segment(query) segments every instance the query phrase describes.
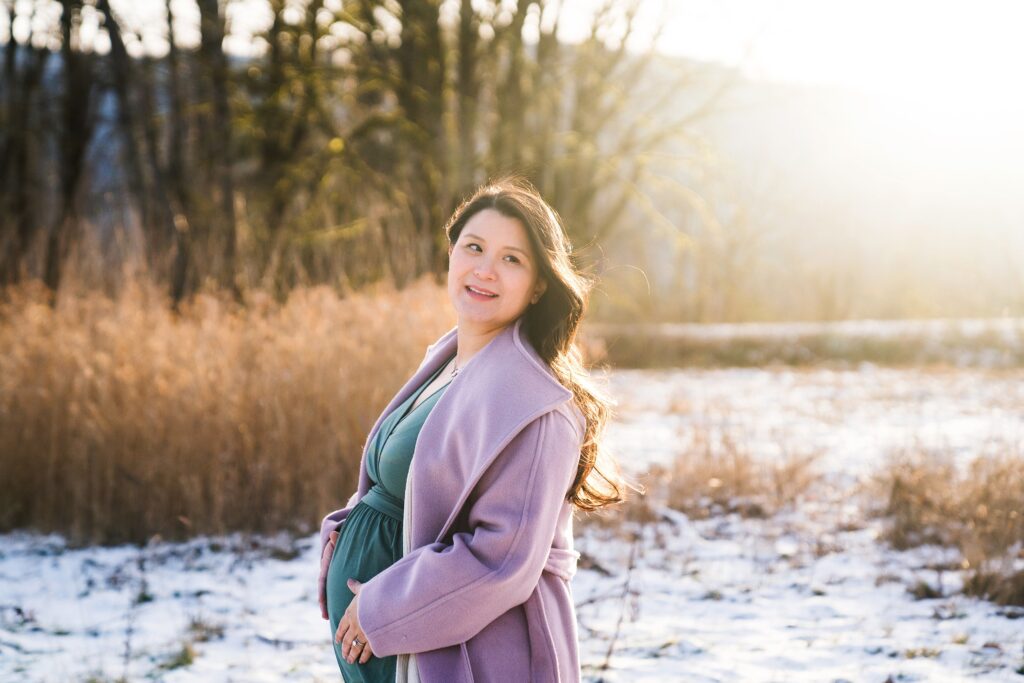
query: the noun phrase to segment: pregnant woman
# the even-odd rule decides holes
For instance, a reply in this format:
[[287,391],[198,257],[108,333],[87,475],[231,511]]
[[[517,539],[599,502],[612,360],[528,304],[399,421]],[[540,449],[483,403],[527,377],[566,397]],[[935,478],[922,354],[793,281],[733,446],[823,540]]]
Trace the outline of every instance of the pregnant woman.
[[379,416],[364,447],[357,490],[346,506],[325,516],[321,529],[320,600],[322,615],[330,624],[338,664],[345,681],[448,683],[479,681],[580,681],[578,638],[570,583],[579,553],[573,549],[573,509],[593,510],[622,500],[622,482],[613,463],[597,457],[610,402],[588,379],[575,338],[585,310],[589,283],[572,264],[569,242],[555,213],[528,182],[511,177],[485,185],[460,205],[445,228],[449,246],[448,293],[458,324],[429,347],[421,365]]

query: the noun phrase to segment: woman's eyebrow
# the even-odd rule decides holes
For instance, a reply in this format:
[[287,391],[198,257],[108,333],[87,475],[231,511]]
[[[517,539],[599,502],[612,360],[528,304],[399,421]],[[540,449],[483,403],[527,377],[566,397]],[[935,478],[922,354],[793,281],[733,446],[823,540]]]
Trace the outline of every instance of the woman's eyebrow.
[[[526,251],[517,247],[508,245],[503,248],[511,250],[517,251],[528,257],[530,256]],[[465,233],[464,236],[470,238],[478,240],[486,243],[485,239],[475,234],[471,233]]]

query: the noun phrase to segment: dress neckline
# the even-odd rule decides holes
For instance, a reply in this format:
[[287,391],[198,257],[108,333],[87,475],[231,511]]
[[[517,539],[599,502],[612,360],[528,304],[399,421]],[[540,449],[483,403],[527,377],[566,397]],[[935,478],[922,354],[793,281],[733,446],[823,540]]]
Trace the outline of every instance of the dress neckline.
[[399,418],[395,422],[395,427],[417,409],[429,401],[452,383],[452,379],[450,379],[430,394],[421,402],[417,405],[416,401],[423,392],[440,374],[443,369],[447,366],[451,359],[445,363],[426,380],[421,387],[413,393]]

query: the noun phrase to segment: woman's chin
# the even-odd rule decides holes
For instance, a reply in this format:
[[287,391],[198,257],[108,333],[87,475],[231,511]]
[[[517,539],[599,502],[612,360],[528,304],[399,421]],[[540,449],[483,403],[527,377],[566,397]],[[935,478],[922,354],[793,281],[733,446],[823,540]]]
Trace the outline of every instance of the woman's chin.
[[490,329],[494,329],[503,327],[515,321],[515,317],[509,317],[506,315],[497,315],[492,311],[482,311],[470,306],[458,306],[456,310],[459,326],[463,327],[467,326],[475,326]]

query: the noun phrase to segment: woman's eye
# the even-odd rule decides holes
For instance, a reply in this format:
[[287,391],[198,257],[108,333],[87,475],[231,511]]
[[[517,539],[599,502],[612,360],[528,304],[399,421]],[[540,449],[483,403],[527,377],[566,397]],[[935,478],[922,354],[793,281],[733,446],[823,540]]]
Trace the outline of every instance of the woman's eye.
[[478,247],[479,247],[479,245],[475,243],[469,243],[468,245],[467,243],[467,248]]
[[510,257],[514,263],[518,263],[520,262],[518,258],[512,255],[509,255],[509,259]]

